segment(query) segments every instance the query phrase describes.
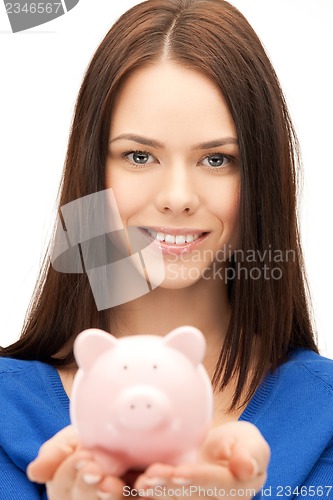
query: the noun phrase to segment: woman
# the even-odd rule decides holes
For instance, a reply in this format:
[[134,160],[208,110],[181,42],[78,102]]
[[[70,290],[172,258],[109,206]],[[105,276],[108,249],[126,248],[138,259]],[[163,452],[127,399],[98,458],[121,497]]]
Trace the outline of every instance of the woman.
[[[43,482],[47,484],[48,499],[91,498],[123,495],[123,479],[103,476],[88,450],[80,450],[74,430],[69,425],[68,400],[76,368],[71,347],[78,332],[90,327],[98,327],[119,336],[139,333],[164,334],[181,324],[193,324],[205,333],[208,349],[205,364],[215,387],[215,411],[213,427],[202,448],[202,464],[175,467],[155,463],[136,479],[136,488],[179,485],[216,486],[227,490],[242,498],[272,496],[328,496],[333,482],[333,399],[332,395],[333,363],[319,356],[311,325],[306,284],[296,216],[297,142],[277,77],[255,33],[241,14],[228,3],[218,0],[148,0],[125,13],[109,31],[93,58],[79,93],[67,156],[59,207],[106,189],[112,189],[124,229],[138,228],[150,244],[154,239],[163,256],[165,276],[160,286],[133,301],[104,309],[98,309],[86,273],[58,273],[46,260],[20,341],[1,351],[1,395],[5,418],[1,423],[2,483],[7,499],[19,491],[28,498],[45,497]],[[271,459],[265,484],[269,448],[251,422],[257,426],[271,447]],[[36,461],[29,466],[27,480],[24,469],[37,453],[40,445],[48,439]]]

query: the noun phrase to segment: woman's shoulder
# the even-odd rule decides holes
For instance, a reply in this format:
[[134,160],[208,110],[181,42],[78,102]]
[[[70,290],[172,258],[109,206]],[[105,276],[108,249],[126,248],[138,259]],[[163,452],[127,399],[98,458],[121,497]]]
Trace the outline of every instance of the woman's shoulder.
[[[69,423],[69,400],[64,390],[56,368],[48,364],[35,360],[24,360],[2,357],[0,360],[0,406],[2,410],[0,413],[0,427],[9,427],[24,419],[29,415],[36,422],[42,427],[45,421],[49,420],[51,416],[56,425],[55,432]],[[45,425],[50,427],[49,421]]]
[[4,357],[0,357],[0,385],[8,385],[11,381],[15,384],[15,381],[21,381],[28,384],[33,378],[40,379],[44,377],[47,373],[52,371],[52,367],[46,364],[36,360],[23,360],[14,358]]
[[282,373],[284,371],[288,372],[289,377],[294,375],[301,383],[302,379],[307,380],[311,379],[314,383],[324,387],[333,395],[333,360],[308,349],[299,348],[292,351],[288,359],[281,368]]
[[43,388],[45,379],[48,373],[52,368],[45,364],[38,361],[28,360],[23,360],[12,358],[0,357],[0,400],[2,405],[14,403],[18,397],[22,403],[23,399],[29,400],[32,393],[36,394],[41,392]]
[[67,398],[65,394],[58,374],[56,368],[46,363],[35,360],[24,360],[4,357],[0,357],[0,405],[17,406],[18,400],[21,405],[30,406],[36,403],[37,400],[46,400],[50,398],[57,400],[59,399],[67,404]]
[[[331,478],[331,462],[333,454],[333,360],[323,356],[311,350],[298,348],[289,353],[288,359],[275,370],[269,374],[244,412],[242,419],[250,421],[257,426],[271,447],[271,460],[268,472],[268,481],[265,487],[276,491],[280,488],[292,486],[291,491],[299,485],[306,484],[326,484],[324,478]],[[303,483],[306,477],[310,482]]]
[[36,456],[41,444],[67,425],[69,424],[69,402],[67,396],[64,392],[56,369],[50,365],[39,361],[0,357],[0,446],[8,464],[13,465],[20,471],[25,471],[28,464]]
[[35,369],[37,361],[25,360],[18,359],[14,358],[4,357],[0,357],[0,375],[3,375],[16,373],[20,373],[24,371],[30,371],[31,369]]
[[242,415],[243,419],[256,422],[263,417],[269,415],[265,421],[276,421],[277,426],[283,414],[288,421],[306,414],[314,418],[318,413],[318,408],[326,408],[327,419],[331,419],[328,424],[331,433],[333,421],[333,360],[323,356],[309,349],[298,348],[291,351],[287,359],[276,369],[267,374],[267,375]]

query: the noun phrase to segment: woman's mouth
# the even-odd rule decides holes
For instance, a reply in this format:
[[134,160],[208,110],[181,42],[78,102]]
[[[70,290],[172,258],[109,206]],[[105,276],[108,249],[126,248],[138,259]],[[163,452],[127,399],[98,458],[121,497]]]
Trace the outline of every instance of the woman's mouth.
[[139,228],[144,231],[151,239],[155,241],[158,246],[162,249],[164,253],[180,253],[192,250],[193,247],[198,245],[202,240],[208,236],[209,232],[205,231],[185,229],[152,228],[146,227]]

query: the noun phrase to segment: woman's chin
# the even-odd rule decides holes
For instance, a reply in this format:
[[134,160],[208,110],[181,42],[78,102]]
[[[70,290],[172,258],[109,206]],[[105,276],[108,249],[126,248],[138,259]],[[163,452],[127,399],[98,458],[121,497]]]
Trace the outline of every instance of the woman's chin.
[[165,266],[165,275],[163,281],[159,285],[160,288],[169,289],[178,289],[187,288],[194,285],[204,278],[204,270],[196,267],[187,268],[183,266],[178,266],[174,264],[170,264]]

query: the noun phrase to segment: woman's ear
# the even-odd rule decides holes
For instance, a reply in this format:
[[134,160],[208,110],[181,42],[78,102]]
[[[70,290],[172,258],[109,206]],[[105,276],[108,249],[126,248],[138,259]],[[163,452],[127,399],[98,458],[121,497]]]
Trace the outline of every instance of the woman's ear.
[[206,341],[201,331],[194,327],[190,326],[182,326],[173,330],[165,336],[163,340],[166,345],[177,350],[189,359],[194,366],[200,364],[204,358],[206,350]]
[[73,349],[75,358],[79,367],[85,371],[89,370],[98,357],[108,350],[113,348],[116,346],[117,340],[114,336],[100,329],[87,329],[79,334],[75,340]]

